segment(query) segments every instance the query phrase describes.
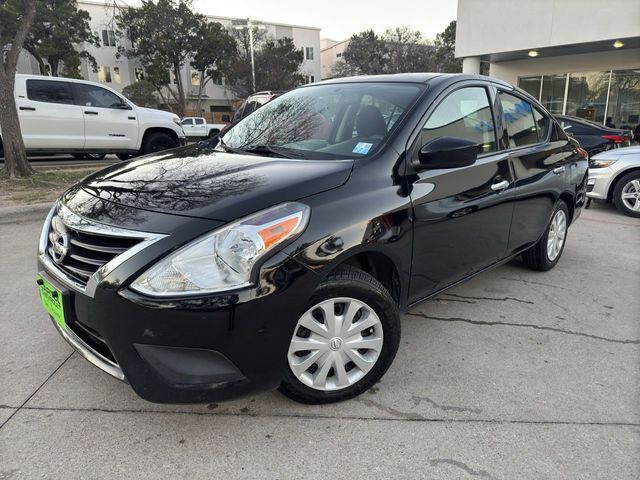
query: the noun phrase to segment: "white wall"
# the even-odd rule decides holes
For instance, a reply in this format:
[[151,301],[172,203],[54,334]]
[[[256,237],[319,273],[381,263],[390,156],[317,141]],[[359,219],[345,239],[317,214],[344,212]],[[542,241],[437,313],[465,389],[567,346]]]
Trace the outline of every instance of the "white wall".
[[640,0],[458,0],[458,7],[456,41],[456,57],[463,57],[547,47],[552,46],[640,36]]
[[349,44],[349,39],[338,42],[330,39],[322,39],[321,42],[325,44],[321,51],[321,57],[322,79],[332,78],[333,74],[333,70],[336,64],[337,63]]

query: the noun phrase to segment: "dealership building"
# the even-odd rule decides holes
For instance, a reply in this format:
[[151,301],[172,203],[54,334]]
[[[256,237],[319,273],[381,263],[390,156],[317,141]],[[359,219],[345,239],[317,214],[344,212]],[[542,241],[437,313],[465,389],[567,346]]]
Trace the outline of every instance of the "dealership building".
[[539,100],[552,113],[578,116],[600,123],[618,127],[634,127],[640,123],[640,0],[634,0],[474,0],[458,0],[456,56],[463,59],[463,71],[467,73],[480,73],[481,62],[489,63],[489,75],[519,86]]

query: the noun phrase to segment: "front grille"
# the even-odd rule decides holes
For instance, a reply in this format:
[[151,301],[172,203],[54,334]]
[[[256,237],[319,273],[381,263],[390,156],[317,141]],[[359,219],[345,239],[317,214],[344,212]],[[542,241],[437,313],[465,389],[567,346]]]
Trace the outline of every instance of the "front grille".
[[67,225],[59,215],[54,215],[49,226],[46,253],[59,269],[80,285],[86,286],[89,279],[99,268],[138,243],[143,239],[138,238],[116,237],[86,232]]

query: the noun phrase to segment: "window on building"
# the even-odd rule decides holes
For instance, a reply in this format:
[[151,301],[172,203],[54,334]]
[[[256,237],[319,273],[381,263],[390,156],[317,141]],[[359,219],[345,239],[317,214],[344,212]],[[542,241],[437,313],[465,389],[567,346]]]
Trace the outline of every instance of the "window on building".
[[521,77],[518,81],[518,85],[521,89],[525,91],[538,100],[540,99],[540,91],[542,80],[542,76],[536,76],[534,77]]
[[103,29],[105,30],[102,30],[102,46],[113,47],[117,46],[116,45],[115,32],[112,30]]
[[634,129],[640,122],[640,70],[628,70],[624,71],[613,71],[611,77],[611,83],[608,107],[607,112],[606,124],[618,128],[625,128]]
[[135,77],[136,81],[139,81],[144,80],[144,69],[141,67],[136,67],[135,70]]
[[315,77],[314,75],[310,75],[307,77],[307,81],[308,85],[310,83],[314,83],[315,81]]
[[342,57],[342,53],[337,53],[336,56],[336,58],[340,58]]
[[50,103],[75,104],[69,83],[60,81],[28,79],[26,83],[27,89],[27,97],[31,100]]
[[200,73],[196,70],[191,70],[191,82],[192,86],[199,86],[200,84]]
[[542,93],[539,101],[553,114],[562,114],[563,110],[566,84],[566,74],[561,74],[559,75],[544,75],[542,82]]
[[492,114],[486,91],[483,87],[469,87],[454,91],[442,101],[428,119],[422,130],[418,148],[441,136],[449,136],[467,139],[480,144],[482,153],[496,151],[495,132]]
[[118,67],[114,67],[113,70],[113,81],[116,83],[120,84],[121,82],[120,68]]
[[313,47],[305,47],[305,59],[308,60],[314,60],[314,51]]
[[116,108],[116,106],[121,104],[123,101],[119,96],[112,92],[98,86],[81,83],[74,84],[74,86],[79,105],[103,108]]
[[589,72],[587,73],[571,73],[569,76],[569,84],[567,93],[566,110],[566,114],[583,118],[602,124],[604,120],[610,72]]
[[99,82],[106,83],[112,83],[111,70],[109,66],[100,66],[98,70],[98,78]]
[[500,101],[502,106],[504,125],[506,125],[505,139],[508,143],[510,149],[523,146],[536,144],[539,140],[536,125],[534,119],[532,106],[526,101],[520,98],[501,91],[499,94]]

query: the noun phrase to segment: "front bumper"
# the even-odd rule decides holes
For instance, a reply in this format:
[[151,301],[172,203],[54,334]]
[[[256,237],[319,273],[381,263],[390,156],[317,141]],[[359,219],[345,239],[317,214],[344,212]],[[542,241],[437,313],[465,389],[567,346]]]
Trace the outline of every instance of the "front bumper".
[[587,197],[597,199],[606,200],[608,194],[609,186],[614,175],[614,171],[609,167],[603,168],[590,168],[587,183]]
[[59,271],[44,251],[39,253],[38,272],[63,292],[66,328],[54,323],[65,340],[88,361],[113,377],[126,381],[145,400],[162,403],[193,403],[222,401],[275,388],[280,384],[286,363],[286,354],[294,326],[306,307],[309,297],[319,282],[317,275],[282,252],[265,261],[255,287],[222,294],[188,298],[152,299],[128,289],[127,285],[147,266],[151,257],[161,258],[169,248],[171,235],[167,235],[109,270],[107,274],[96,272],[91,279],[91,288],[80,289],[71,282],[62,282]]

